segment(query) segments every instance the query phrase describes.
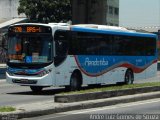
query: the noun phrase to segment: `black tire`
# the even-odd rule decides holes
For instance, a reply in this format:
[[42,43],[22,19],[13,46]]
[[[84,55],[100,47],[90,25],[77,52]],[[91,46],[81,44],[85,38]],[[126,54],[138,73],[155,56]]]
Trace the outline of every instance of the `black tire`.
[[43,88],[44,87],[38,86],[30,86],[31,90],[34,92],[41,92]]
[[82,84],[80,74],[79,74],[75,72],[75,73],[72,74],[70,81],[70,86],[69,87],[70,91],[75,91],[80,90]]
[[133,72],[131,70],[127,70],[125,74],[125,81],[124,79],[125,84],[133,84],[134,78]]

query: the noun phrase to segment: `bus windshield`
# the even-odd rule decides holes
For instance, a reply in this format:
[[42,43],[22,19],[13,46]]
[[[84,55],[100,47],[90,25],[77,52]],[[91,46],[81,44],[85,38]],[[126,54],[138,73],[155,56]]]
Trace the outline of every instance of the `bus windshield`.
[[11,35],[9,36],[8,47],[8,62],[11,63],[22,63],[33,64],[48,63],[52,61],[53,61],[53,51],[52,53],[53,47],[52,49],[53,44],[52,40],[53,40],[51,35],[32,35],[31,36],[27,35],[23,35],[19,34],[20,35],[14,34],[16,35]]

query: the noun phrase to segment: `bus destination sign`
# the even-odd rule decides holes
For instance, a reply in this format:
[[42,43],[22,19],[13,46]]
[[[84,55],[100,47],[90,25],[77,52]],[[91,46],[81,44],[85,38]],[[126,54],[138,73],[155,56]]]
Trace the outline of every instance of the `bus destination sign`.
[[42,26],[12,26],[14,27],[10,27],[9,32],[19,33],[23,33],[21,32],[26,33],[50,33],[51,31],[52,30],[48,27]]

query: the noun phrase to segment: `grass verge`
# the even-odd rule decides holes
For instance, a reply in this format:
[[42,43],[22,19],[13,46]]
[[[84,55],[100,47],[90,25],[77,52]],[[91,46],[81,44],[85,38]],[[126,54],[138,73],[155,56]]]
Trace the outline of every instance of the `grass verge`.
[[108,86],[104,86],[96,88],[94,88],[88,89],[90,88],[83,90],[78,91],[64,92],[60,94],[65,94],[63,95],[68,94],[80,94],[94,92],[101,92],[105,91],[118,90],[127,89],[138,88],[147,87],[160,86],[160,82],[154,82],[152,83],[144,83],[138,84],[124,85],[114,85],[110,86],[112,85]]
[[14,107],[5,106],[3,107],[0,106],[0,112],[12,112],[16,110]]

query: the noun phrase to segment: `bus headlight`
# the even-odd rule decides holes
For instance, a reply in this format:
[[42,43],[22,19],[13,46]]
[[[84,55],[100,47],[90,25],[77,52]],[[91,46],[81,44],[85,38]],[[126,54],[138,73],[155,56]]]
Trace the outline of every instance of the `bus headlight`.
[[40,77],[45,76],[45,75],[50,73],[52,70],[53,69],[48,69],[50,70],[43,70],[38,73],[39,78]]

